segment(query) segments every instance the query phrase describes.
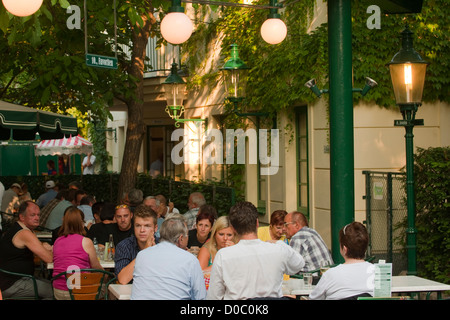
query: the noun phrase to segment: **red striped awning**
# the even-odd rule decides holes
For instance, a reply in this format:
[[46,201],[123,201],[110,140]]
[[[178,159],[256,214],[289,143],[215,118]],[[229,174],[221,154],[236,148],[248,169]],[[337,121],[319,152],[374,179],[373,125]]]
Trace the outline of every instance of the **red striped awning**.
[[69,155],[74,154],[86,154],[93,151],[93,146],[91,142],[84,138],[78,135],[78,136],[60,139],[42,140],[35,148],[35,156],[56,155],[60,155],[65,154]]

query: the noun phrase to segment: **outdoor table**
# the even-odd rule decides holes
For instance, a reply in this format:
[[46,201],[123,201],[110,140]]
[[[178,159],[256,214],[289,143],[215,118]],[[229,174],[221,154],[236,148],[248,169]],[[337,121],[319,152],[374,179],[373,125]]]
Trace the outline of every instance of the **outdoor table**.
[[118,284],[110,284],[108,288],[108,289],[110,293],[109,297],[114,297],[114,299],[121,300],[130,300],[131,296],[132,284],[124,284],[126,285]]
[[[393,276],[392,278],[391,293],[402,293],[437,292],[438,296],[437,298],[440,299],[443,291],[450,291],[450,285],[445,284],[423,278],[416,276]],[[285,294],[295,295],[298,299],[301,296],[308,296],[313,290],[315,286],[308,288],[305,287],[302,279],[291,279],[287,281],[284,281],[283,292]],[[297,280],[295,284],[290,281]]]
[[[104,260],[100,260],[100,262],[101,266],[105,269],[113,269],[115,268],[115,264],[114,260],[107,260],[109,261]],[[53,262],[49,263],[47,263],[47,269],[53,269]]]
[[[305,288],[303,284],[303,279],[292,279],[288,280],[283,280],[283,295],[299,295],[297,296],[305,295],[309,295],[309,294],[315,286],[313,286],[310,288]],[[127,284],[123,285],[119,284],[110,284],[108,289],[110,293],[110,297],[114,297],[115,299],[122,300],[130,300],[131,294],[132,284]],[[298,288],[294,290],[291,288]]]
[[289,280],[283,280],[282,291],[283,291],[283,295],[288,296],[290,295],[295,296],[298,298],[302,296],[307,296],[312,292],[315,287],[315,285],[309,286],[305,286],[304,281],[303,279],[290,278]]
[[[392,293],[404,293],[427,292],[438,292],[438,300],[442,291],[450,291],[450,285],[443,284],[438,282],[414,276],[392,276],[392,287],[391,289]],[[315,287],[315,284],[310,287],[306,287],[302,279],[291,279],[283,281],[282,290],[283,288],[283,295],[289,296],[290,295],[294,295],[298,298],[302,296],[307,296],[312,292]],[[110,284],[109,289],[112,296],[119,300],[130,300],[132,284],[123,285],[119,284]]]
[[450,291],[450,285],[445,284],[423,278],[416,276],[392,276],[392,286],[391,291],[397,293],[411,293],[426,292],[430,293],[433,292],[437,292],[438,296],[437,298],[441,300],[441,295],[443,291]]
[[51,242],[52,238],[52,232],[46,231],[38,231],[34,233],[40,241],[47,242]]

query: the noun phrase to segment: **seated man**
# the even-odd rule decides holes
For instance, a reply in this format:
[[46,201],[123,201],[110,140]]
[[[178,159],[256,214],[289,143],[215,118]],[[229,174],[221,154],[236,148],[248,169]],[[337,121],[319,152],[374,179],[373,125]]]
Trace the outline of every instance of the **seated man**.
[[258,222],[258,213],[256,208],[252,203],[243,201],[236,204],[230,210],[229,219],[232,226],[238,234],[239,242],[235,245],[220,249],[216,254],[212,268],[207,299],[230,300],[258,298],[283,298],[282,283],[284,274],[292,275],[298,273],[305,263],[301,255],[281,240],[274,243],[261,241],[257,236]]
[[184,212],[183,216],[186,220],[187,221],[188,229],[191,230],[195,228],[196,220],[199,210],[202,205],[206,204],[206,201],[202,193],[198,192],[194,192],[190,194],[188,201],[188,206],[189,210],[185,213]]
[[69,207],[73,205],[72,204],[69,200],[66,199],[70,199],[69,197],[69,193],[68,193],[64,196],[67,196],[67,198],[61,198],[61,199],[52,210],[48,216],[45,225],[46,228],[51,230],[55,230],[55,229],[60,227],[62,224],[63,219],[65,210]]
[[[14,223],[12,227],[5,232],[0,240],[0,269],[13,272],[32,275],[34,274],[34,254],[45,262],[49,263],[53,261],[53,255],[51,246],[47,243],[41,243],[36,236],[33,231],[39,224],[40,209],[38,205],[32,201],[29,200],[22,203],[19,208],[18,215],[18,221]],[[31,279],[27,277],[20,278],[8,275],[2,273],[0,277],[0,289],[4,298],[13,297],[26,297],[33,296],[34,289],[33,284]],[[39,297],[43,299],[52,299],[53,295],[51,283],[44,280],[36,279],[37,283]]]
[[137,255],[133,277],[131,300],[144,300],[148,299],[163,300],[203,300],[206,296],[206,288],[203,273],[197,258],[186,250],[188,239],[188,229],[185,220],[181,218],[172,218],[164,220],[160,231],[161,239],[159,244],[145,249],[141,251]]
[[117,246],[122,240],[127,238],[133,234],[132,221],[133,215],[130,209],[127,205],[120,205],[115,207],[112,203],[105,203],[100,213],[102,223],[97,223],[91,226],[87,234],[88,237],[92,240],[96,239],[99,245],[105,245],[105,243],[109,241],[109,235],[113,234],[114,245]]
[[91,225],[95,223],[95,220],[92,211],[92,207],[95,202],[96,202],[94,197],[90,195],[86,195],[80,199],[80,204],[78,207],[84,214],[84,218],[85,224],[89,229]]
[[36,201],[36,202],[40,208],[42,208],[50,201],[55,198],[57,194],[56,187],[56,186],[53,180],[50,180],[45,183],[46,192],[39,196],[39,197]]
[[120,242],[116,247],[115,256],[115,273],[120,284],[125,284],[132,282],[134,268],[137,254],[144,249],[155,245],[159,241],[155,237],[155,233],[157,230],[157,215],[151,208],[142,204],[135,208],[134,215],[134,234]]
[[308,272],[319,269],[322,261],[327,263],[329,265],[333,265],[333,260],[330,251],[321,237],[318,232],[308,226],[308,221],[303,213],[294,211],[286,215],[284,219],[285,232],[286,236],[290,240],[289,244],[295,251],[301,254],[305,261],[305,265],[301,271],[304,272]]

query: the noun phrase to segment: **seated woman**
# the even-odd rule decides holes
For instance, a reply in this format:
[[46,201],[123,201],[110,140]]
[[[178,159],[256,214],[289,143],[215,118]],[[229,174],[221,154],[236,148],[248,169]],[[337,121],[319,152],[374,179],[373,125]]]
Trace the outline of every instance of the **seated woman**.
[[346,262],[330,269],[324,273],[316,286],[308,297],[313,300],[341,300],[360,295],[373,296],[374,265],[364,260],[369,238],[365,226],[358,222],[354,222],[347,225],[339,231],[340,252]]
[[[75,266],[80,269],[85,269],[90,268],[103,270],[97,257],[95,248],[91,239],[85,237],[86,231],[84,225],[84,217],[83,212],[74,206],[70,206],[65,211],[62,225],[59,231],[59,236],[55,242],[53,248],[53,256],[54,266],[53,275],[55,276],[60,273],[68,270],[69,267]],[[65,277],[61,276],[53,281],[54,295],[57,300],[70,300],[70,296],[68,290]]]
[[192,253],[198,253],[198,251],[209,238],[211,229],[217,216],[217,210],[212,206],[206,204],[200,207],[199,212],[196,219],[196,228],[189,231],[189,237],[187,246]]
[[276,241],[280,240],[288,243],[286,238],[283,233],[284,223],[284,218],[288,213],[284,210],[276,210],[271,214],[270,221],[270,226],[263,226],[258,228],[258,238],[263,241]]
[[206,271],[211,270],[213,261],[217,251],[225,247],[233,245],[237,242],[237,238],[233,228],[231,226],[228,216],[220,216],[216,221],[213,226],[210,239],[203,245],[199,252],[198,257],[202,270]]

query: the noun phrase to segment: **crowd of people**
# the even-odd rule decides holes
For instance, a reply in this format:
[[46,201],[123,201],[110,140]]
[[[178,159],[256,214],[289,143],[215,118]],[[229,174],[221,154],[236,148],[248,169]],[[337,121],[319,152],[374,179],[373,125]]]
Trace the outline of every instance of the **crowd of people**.
[[[129,190],[120,204],[96,202],[95,197],[83,191],[80,183],[74,182],[66,188],[48,179],[45,192],[34,201],[30,197],[24,200],[10,201],[22,192],[22,186],[16,183],[4,192],[2,199],[2,212],[5,199],[17,218],[2,234],[0,241],[0,269],[25,274],[35,274],[35,256],[45,263],[53,263],[53,276],[72,267],[102,269],[99,253],[105,246],[114,244],[115,275],[119,284],[132,284],[132,300],[152,299],[226,299],[283,298],[282,287],[283,276],[317,271],[323,264],[333,265],[333,259],[327,246],[318,232],[310,227],[304,214],[298,211],[288,212],[280,209],[273,212],[268,226],[259,226],[259,213],[252,203],[245,201],[236,203],[227,215],[219,216],[214,206],[207,204],[204,195],[199,192],[192,192],[187,200],[189,211],[182,213],[162,194],[145,196],[140,189]],[[325,272],[310,296],[311,299],[343,299],[359,295],[371,295],[371,288],[367,284],[371,276],[367,263],[364,259],[368,243],[367,229],[361,223],[353,222],[342,229],[340,234],[341,252],[345,262]],[[29,296],[34,289],[30,279],[4,274],[0,277],[0,289],[3,297]],[[39,296],[43,299],[70,299],[65,278],[37,280]],[[42,243],[33,231],[40,226],[52,231],[51,243]]]

